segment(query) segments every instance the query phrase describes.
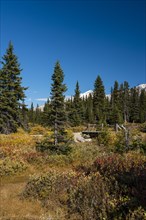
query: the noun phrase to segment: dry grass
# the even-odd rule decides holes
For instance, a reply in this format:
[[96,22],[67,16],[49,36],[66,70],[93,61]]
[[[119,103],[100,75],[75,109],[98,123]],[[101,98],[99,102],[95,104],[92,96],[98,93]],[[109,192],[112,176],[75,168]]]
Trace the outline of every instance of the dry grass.
[[48,209],[42,207],[42,203],[36,200],[28,201],[30,200],[22,200],[20,197],[21,192],[23,191],[27,181],[27,176],[25,181],[25,178],[16,177],[15,179],[13,178],[2,181],[1,180],[0,199],[0,220],[65,220],[64,215],[64,211],[61,207],[57,207],[54,203],[50,201]]
[[[25,183],[23,179],[21,180],[16,178],[16,180],[8,181],[4,183],[1,180],[1,191],[0,210],[0,219],[20,219],[18,220],[25,219],[39,219],[38,216],[41,216],[44,212],[41,207],[40,203],[37,201],[35,201],[35,203],[31,201],[24,201],[20,199],[20,196],[19,196],[23,189],[26,183]],[[18,179],[18,183],[17,181]]]
[[[106,148],[102,146],[101,147],[97,146],[97,141],[90,143],[81,143],[73,145],[73,151],[67,159],[63,156],[57,155],[49,156],[45,164],[44,159],[43,157],[43,163],[33,164],[28,164],[28,169],[22,174],[18,176],[11,176],[2,178],[0,183],[0,220],[68,220],[65,216],[66,211],[63,206],[62,208],[53,202],[55,201],[49,201],[49,206],[46,208],[43,207],[40,201],[36,200],[31,201],[24,199],[25,200],[20,199],[20,195],[23,191],[28,180],[30,174],[40,174],[48,172],[53,169],[62,172],[67,170],[71,171],[73,167],[80,165],[88,165],[92,164],[96,157],[105,153]],[[30,135],[21,131],[17,133],[9,135],[0,135],[0,153],[11,160],[15,159],[16,161],[23,158],[24,153],[28,153],[35,152],[35,145],[37,138]],[[110,132],[109,144],[113,146],[116,139],[116,135],[114,131]],[[142,133],[143,142],[146,142],[146,134]],[[77,220],[76,216],[73,220]]]

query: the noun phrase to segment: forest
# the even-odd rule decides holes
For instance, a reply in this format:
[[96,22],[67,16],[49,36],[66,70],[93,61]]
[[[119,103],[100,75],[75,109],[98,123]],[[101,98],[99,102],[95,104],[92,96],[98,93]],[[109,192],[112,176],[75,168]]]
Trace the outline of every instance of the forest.
[[[65,94],[67,90],[67,86],[64,82],[65,75],[58,60],[55,64],[48,99],[44,106],[43,111],[38,105],[36,108],[32,102],[29,108],[25,103],[26,96],[25,92],[28,88],[22,86],[21,68],[17,57],[14,52],[13,44],[10,42],[6,51],[1,59],[0,78],[0,165],[1,187],[1,198],[0,219],[6,219],[35,220],[39,219],[48,220],[60,219],[65,220],[133,220],[141,220],[146,219],[146,88],[142,89],[136,86],[131,88],[126,80],[120,84],[116,79],[111,88],[111,92],[110,96],[105,94],[105,87],[100,75],[95,79],[93,87],[93,92],[87,96],[81,97],[80,85],[78,81],[76,83],[73,96],[66,100]],[[82,136],[82,131],[86,130],[89,125],[94,125],[94,131],[100,131],[94,139],[86,135],[83,135],[85,142],[75,141],[74,136],[77,132]],[[120,129],[115,129],[117,124]],[[85,140],[90,138],[90,142]]]

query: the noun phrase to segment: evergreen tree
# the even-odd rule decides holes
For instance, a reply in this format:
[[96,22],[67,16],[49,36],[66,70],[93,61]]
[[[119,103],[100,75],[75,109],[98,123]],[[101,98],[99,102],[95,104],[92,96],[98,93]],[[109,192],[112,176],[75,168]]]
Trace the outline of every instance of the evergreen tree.
[[71,115],[72,121],[74,126],[78,126],[82,123],[83,115],[83,106],[82,99],[80,97],[80,90],[78,80],[76,84],[74,99],[73,102],[72,117]]
[[26,119],[24,122],[24,111],[26,111],[26,108],[24,102],[25,95],[24,92],[27,88],[22,87],[21,83],[22,79],[20,75],[21,71],[20,66],[18,62],[18,60],[16,56],[13,52],[13,47],[12,43],[10,43],[6,52],[2,59],[3,59],[2,64],[2,68],[0,72],[0,133],[4,133],[6,134],[17,131],[18,126],[21,126],[26,128]]
[[130,122],[139,122],[139,92],[137,88],[135,87],[131,89],[130,102]]
[[40,110],[38,103],[37,106],[35,110],[35,118],[34,116],[35,120],[36,125],[37,124],[41,124],[42,122],[42,115],[41,108]]
[[93,108],[95,121],[99,122],[97,123],[101,123],[105,122],[105,93],[103,83],[100,76],[98,75],[96,79],[94,84],[93,99]]
[[64,101],[65,97],[64,93],[66,92],[67,88],[65,84],[63,84],[64,78],[64,74],[62,70],[59,62],[57,62],[55,66],[53,75],[52,76],[52,82],[53,80],[51,91],[51,118],[52,124],[54,128],[54,144],[56,147],[59,143],[67,141],[66,140],[66,134],[65,129],[66,117],[65,106]]
[[35,120],[35,115],[33,103],[31,103],[31,107],[28,111],[28,114],[29,122],[33,124],[34,126]]
[[111,103],[110,99],[112,98],[106,97],[105,100],[105,119],[106,123],[110,124],[111,122]]
[[140,122],[143,123],[146,121],[146,91],[143,89],[142,89],[140,94],[139,101],[139,114]]
[[90,94],[88,98],[87,96],[85,103],[86,101],[86,105],[85,118],[87,123],[93,123],[94,121],[93,106],[93,98],[91,94]]
[[42,115],[42,124],[45,126],[51,125],[50,116],[51,118],[51,109],[50,100],[48,99],[44,106],[44,107]]
[[122,123],[123,122],[123,118],[122,113],[120,102],[121,102],[120,94],[119,85],[117,81],[115,81],[114,85],[114,89],[112,90],[111,99],[111,120],[112,124],[118,123]]
[[123,119],[123,120],[125,123],[129,121],[129,112],[130,98],[130,94],[129,85],[127,81],[123,81],[125,82],[120,85],[119,94],[119,109],[122,114],[121,116]]
[[124,121],[127,122],[129,121],[129,110],[130,100],[129,89],[129,85],[127,81],[125,81],[124,84],[124,89],[123,87],[124,93],[123,103],[124,115]]
[[67,118],[67,124],[72,126],[74,124],[73,115],[74,109],[73,98],[72,97],[68,99],[67,99],[65,103]]

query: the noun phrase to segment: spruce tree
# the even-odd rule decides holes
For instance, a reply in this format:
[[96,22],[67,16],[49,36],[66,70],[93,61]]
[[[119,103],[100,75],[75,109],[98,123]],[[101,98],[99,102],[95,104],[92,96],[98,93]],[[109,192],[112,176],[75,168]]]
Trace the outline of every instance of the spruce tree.
[[116,81],[115,80],[113,91],[112,89],[111,100],[111,105],[112,109],[111,112],[112,110],[111,115],[111,120],[112,124],[118,123],[122,123],[123,122],[123,118],[122,113],[120,102],[121,102],[120,94],[119,83]]
[[40,110],[38,103],[37,106],[35,110],[35,118],[34,116],[35,120],[36,125],[37,124],[41,124],[42,120],[41,121],[42,117],[42,115],[41,108]]
[[65,97],[64,93],[66,92],[67,88],[65,84],[63,83],[64,79],[64,74],[59,62],[57,61],[55,66],[53,75],[52,76],[52,81],[53,81],[51,89],[51,121],[52,125],[54,128],[54,145],[56,146],[60,143],[66,142],[66,138],[65,125],[67,117],[66,116],[65,105],[64,101]]
[[139,110],[140,112],[139,105],[139,90],[135,87],[133,88],[132,88],[130,92],[131,92],[130,99],[130,122],[139,122]]
[[28,114],[29,122],[33,124],[34,126],[35,119],[35,115],[33,103],[32,101],[30,109],[28,110]]
[[24,92],[27,88],[22,87],[22,79],[20,75],[21,73],[20,64],[19,66],[18,60],[16,56],[13,51],[13,47],[12,43],[10,43],[7,50],[5,55],[2,58],[2,68],[0,72],[0,133],[4,133],[7,134],[12,132],[16,132],[18,127],[21,126],[26,128],[26,119],[24,123],[24,111],[26,111],[25,105],[24,102],[25,96]]
[[88,95],[90,96],[86,98],[86,108],[85,115],[85,119],[87,123],[93,123],[94,121],[93,106],[93,98],[91,94]]
[[139,101],[139,114],[140,122],[143,123],[146,121],[146,91],[143,89],[142,89],[140,94]]
[[76,84],[74,99],[73,101],[73,105],[72,118],[73,124],[74,126],[78,126],[82,123],[83,115],[83,110],[82,99],[80,97],[80,90],[78,80]]
[[68,99],[67,99],[65,103],[67,118],[67,124],[72,126],[74,124],[73,115],[74,109],[73,98],[72,97]]
[[52,124],[49,123],[51,123],[50,121],[51,113],[51,109],[50,100],[48,99],[44,106],[44,108],[42,114],[42,123],[44,126],[48,126]]
[[118,96],[119,102],[119,109],[121,113],[121,118],[122,116],[123,120],[125,123],[129,121],[129,112],[130,98],[130,94],[129,85],[127,81],[123,81],[125,82],[120,85],[119,94],[119,98]]
[[129,85],[127,81],[124,81],[124,89],[123,87],[124,93],[123,103],[124,115],[124,122],[128,122],[129,120],[129,110],[130,98],[129,89]]
[[100,123],[106,122],[105,121],[105,95],[104,86],[100,76],[98,75],[96,79],[94,84],[93,99],[93,107],[95,122]]

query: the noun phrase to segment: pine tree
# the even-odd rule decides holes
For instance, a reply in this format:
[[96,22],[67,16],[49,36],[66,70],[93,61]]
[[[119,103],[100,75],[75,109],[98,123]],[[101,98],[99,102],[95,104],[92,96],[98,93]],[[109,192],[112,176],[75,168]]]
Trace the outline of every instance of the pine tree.
[[33,124],[34,126],[35,120],[35,114],[33,102],[32,101],[30,109],[28,110],[28,114],[29,122]]
[[122,113],[120,102],[121,102],[120,94],[119,83],[116,81],[115,80],[113,91],[112,89],[111,100],[111,120],[112,124],[118,123],[122,123],[123,122],[123,118]]
[[2,68],[0,72],[0,133],[4,133],[7,134],[12,132],[16,132],[19,126],[26,127],[26,119],[24,123],[24,111],[27,111],[26,110],[24,102],[25,96],[24,92],[27,88],[22,87],[21,82],[22,84],[22,79],[20,75],[21,71],[20,66],[18,62],[18,60],[16,56],[13,52],[13,47],[12,43],[10,43],[6,52],[2,59],[3,59],[2,64]]
[[74,109],[73,98],[72,97],[68,99],[67,99],[65,103],[67,118],[67,124],[71,126],[74,124],[73,115]]
[[93,123],[94,121],[93,106],[93,98],[91,94],[90,93],[89,97],[86,98],[86,104],[85,119],[86,121],[85,122],[89,123]]
[[51,125],[50,116],[51,118],[51,109],[50,100],[48,99],[44,106],[44,108],[42,114],[42,124],[45,126]]
[[146,91],[143,89],[142,89],[140,94],[139,101],[139,114],[140,122],[143,123],[146,121]]
[[65,129],[66,117],[65,106],[64,101],[65,97],[64,93],[66,92],[67,88],[65,84],[63,84],[64,78],[64,74],[62,70],[59,62],[57,61],[55,66],[53,75],[52,76],[52,82],[53,80],[51,91],[51,117],[52,125],[54,128],[54,145],[57,146],[58,144],[66,141],[66,134]]
[[42,120],[41,121],[42,117],[42,115],[41,108],[40,110],[38,103],[37,106],[35,110],[35,118],[34,116],[35,120],[36,125],[37,124],[41,124]]
[[105,120],[107,124],[110,124],[111,122],[111,102],[109,97],[106,97],[105,100]]
[[136,87],[135,87],[131,89],[130,102],[130,122],[139,122],[139,92]]
[[71,115],[73,123],[74,126],[78,126],[82,123],[83,115],[83,106],[82,99],[80,97],[80,90],[78,80],[76,84],[74,99],[73,102],[72,117]]
[[100,76],[98,75],[96,79],[94,84],[93,99],[93,105],[94,117],[96,122],[101,123],[105,122],[105,93],[103,83]]
[[129,85],[127,81],[123,81],[125,82],[120,85],[119,94],[119,109],[122,114],[121,117],[122,115],[123,120],[125,123],[129,121],[129,112],[130,98],[130,94]]

